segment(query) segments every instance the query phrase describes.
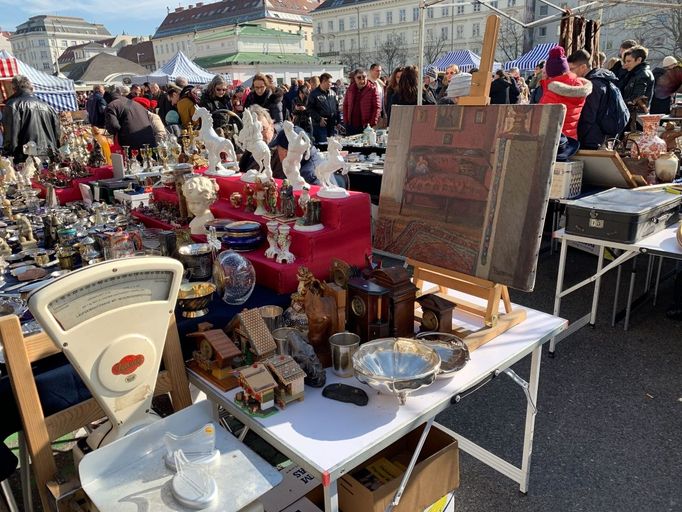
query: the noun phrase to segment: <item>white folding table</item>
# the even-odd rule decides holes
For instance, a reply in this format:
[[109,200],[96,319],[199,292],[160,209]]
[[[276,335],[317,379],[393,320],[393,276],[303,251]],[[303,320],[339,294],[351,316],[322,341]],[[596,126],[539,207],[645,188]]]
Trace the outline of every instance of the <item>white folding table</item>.
[[189,372],[190,381],[207,394],[208,398],[224,408],[271,445],[323,481],[326,512],[338,512],[337,480],[346,473],[419,426],[426,423],[425,434],[437,414],[449,407],[451,401],[503,371],[526,356],[533,354],[528,384],[512,373],[513,378],[525,388],[527,400],[522,464],[519,468],[457,434],[459,447],[518,483],[522,492],[527,492],[528,486],[541,358],[541,346],[566,328],[567,320],[527,308],[526,320],[473,352],[467,365],[452,377],[439,379],[434,384],[409,396],[406,405],[400,407],[397,397],[380,395],[355,379],[340,379],[327,370],[327,383],[342,382],[364,388],[370,397],[368,406],[360,407],[323,398],[320,390],[306,386],[304,401],[289,404],[286,408],[267,418],[258,418],[247,414],[233,402],[236,390],[224,392],[193,372]]
[[[676,233],[680,224],[676,224],[637,242],[630,244],[602,240],[586,236],[567,234],[564,229],[554,232],[553,237],[560,240],[562,244],[558,271],[553,313],[558,316],[560,312],[562,298],[591,283],[595,284],[593,292],[591,311],[579,319],[571,323],[569,328],[551,340],[549,349],[550,355],[554,353],[556,344],[574,332],[588,324],[595,326],[599,299],[601,279],[608,271],[618,268],[619,273],[613,310],[613,324],[615,320],[615,314],[617,307],[617,297],[620,280],[620,265],[640,255],[646,255],[660,257],[655,279],[656,295],[660,278],[662,259],[666,258],[682,260],[682,249],[676,239]],[[593,245],[598,248],[596,273],[564,290],[563,288],[566,266],[568,243],[570,241]],[[626,307],[625,330],[628,326],[634,286],[635,271],[630,276],[630,285]],[[604,251],[606,247],[621,250],[621,254],[605,265],[604,258]],[[651,260],[648,268],[646,289],[648,292],[653,265]]]

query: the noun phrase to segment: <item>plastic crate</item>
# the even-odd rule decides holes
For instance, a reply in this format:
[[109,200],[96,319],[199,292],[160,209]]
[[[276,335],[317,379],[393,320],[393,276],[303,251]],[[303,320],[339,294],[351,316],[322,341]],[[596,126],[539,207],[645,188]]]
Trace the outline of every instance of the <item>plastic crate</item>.
[[582,185],[583,167],[583,161],[571,161],[567,162],[554,162],[550,194],[550,199],[568,199],[576,197],[580,194]]

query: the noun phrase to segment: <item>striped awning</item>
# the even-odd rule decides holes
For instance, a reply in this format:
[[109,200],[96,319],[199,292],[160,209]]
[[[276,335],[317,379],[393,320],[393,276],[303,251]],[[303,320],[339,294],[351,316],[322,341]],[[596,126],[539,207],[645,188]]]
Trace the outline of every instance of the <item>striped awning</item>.
[[448,66],[457,65],[461,71],[465,71],[467,72],[474,67],[478,68],[480,65],[480,56],[477,55],[469,50],[463,49],[452,51],[444,55],[433,64],[441,71],[445,71]]
[[154,82],[162,85],[174,81],[177,77],[182,76],[187,78],[189,83],[193,85],[203,85],[209,83],[216,74],[203,69],[192,61],[181,52],[179,52],[163,66],[149,75],[140,75],[132,78],[133,83]]
[[65,111],[74,111],[78,110],[76,98],[74,81],[53,76],[38,70],[13,57],[4,51],[0,51],[0,62],[10,59],[16,61],[16,72],[9,76],[1,75],[5,78],[10,78],[18,74],[26,76],[33,84],[34,92],[36,96],[50,105],[58,112]]
[[514,67],[518,67],[522,71],[533,70],[540,61],[547,60],[550,49],[558,45],[557,43],[544,43],[535,47],[531,50],[517,59],[506,63],[503,69],[508,70]]
[[7,57],[0,57],[0,78],[10,78],[18,74],[18,66],[17,61],[15,58],[8,55]]

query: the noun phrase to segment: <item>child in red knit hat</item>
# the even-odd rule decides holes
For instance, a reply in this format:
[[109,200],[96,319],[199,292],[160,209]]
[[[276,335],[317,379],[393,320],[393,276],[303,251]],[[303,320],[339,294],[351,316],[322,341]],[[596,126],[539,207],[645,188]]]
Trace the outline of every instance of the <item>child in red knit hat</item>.
[[551,49],[543,71],[547,76],[540,81],[543,93],[539,104],[564,104],[567,109],[561,133],[570,138],[577,139],[577,126],[583,106],[587,97],[592,91],[592,84],[589,80],[581,78],[570,72],[564,49],[561,45]]

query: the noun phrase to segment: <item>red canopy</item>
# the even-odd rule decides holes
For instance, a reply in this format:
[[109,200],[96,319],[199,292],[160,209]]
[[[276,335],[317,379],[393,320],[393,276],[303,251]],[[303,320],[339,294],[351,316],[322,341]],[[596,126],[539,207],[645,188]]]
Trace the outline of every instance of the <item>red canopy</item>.
[[0,78],[11,78],[18,74],[19,74],[18,66],[16,58],[11,57],[5,58],[0,58]]

